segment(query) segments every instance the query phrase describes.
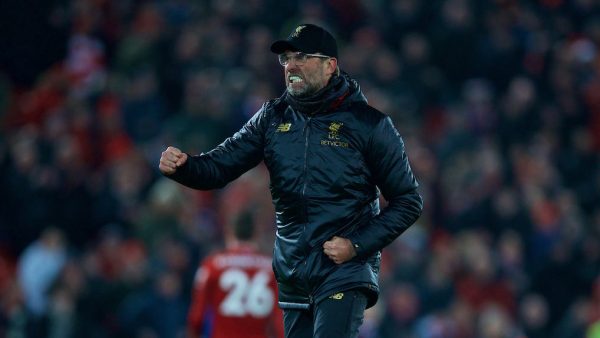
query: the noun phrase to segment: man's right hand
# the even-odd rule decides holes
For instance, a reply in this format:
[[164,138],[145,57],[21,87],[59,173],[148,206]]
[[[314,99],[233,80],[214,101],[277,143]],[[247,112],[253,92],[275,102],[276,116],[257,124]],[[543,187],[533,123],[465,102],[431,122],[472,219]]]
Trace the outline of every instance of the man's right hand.
[[174,147],[169,146],[166,150],[162,152],[159,164],[159,170],[165,175],[171,175],[175,173],[178,167],[180,167],[186,162],[188,158],[187,154],[183,152],[179,149]]

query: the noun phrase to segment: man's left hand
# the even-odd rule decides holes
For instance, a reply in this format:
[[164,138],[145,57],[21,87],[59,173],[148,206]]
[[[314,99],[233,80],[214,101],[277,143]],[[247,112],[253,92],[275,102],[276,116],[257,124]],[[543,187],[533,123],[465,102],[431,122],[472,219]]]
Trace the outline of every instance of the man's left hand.
[[351,259],[356,256],[356,252],[350,240],[349,239],[335,236],[330,240],[323,244],[324,252],[327,256],[337,264],[341,264]]

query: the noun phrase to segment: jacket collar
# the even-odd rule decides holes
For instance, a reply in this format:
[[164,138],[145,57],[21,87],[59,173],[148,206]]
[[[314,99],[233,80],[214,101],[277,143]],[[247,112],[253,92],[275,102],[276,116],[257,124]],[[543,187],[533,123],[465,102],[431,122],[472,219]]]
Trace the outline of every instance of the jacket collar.
[[334,75],[330,80],[327,86],[310,96],[305,98],[298,98],[290,95],[286,90],[280,99],[290,105],[293,109],[302,113],[312,115],[331,111],[351,102],[362,101],[366,102],[366,99],[362,93],[357,82],[344,72],[339,75]]

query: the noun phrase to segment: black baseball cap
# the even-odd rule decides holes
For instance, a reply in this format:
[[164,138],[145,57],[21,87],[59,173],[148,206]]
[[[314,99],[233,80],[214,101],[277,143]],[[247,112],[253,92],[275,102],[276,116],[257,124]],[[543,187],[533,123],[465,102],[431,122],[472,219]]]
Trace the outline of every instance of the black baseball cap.
[[271,45],[270,49],[273,53],[278,54],[284,53],[287,50],[294,51],[298,51],[311,54],[318,53],[328,56],[338,58],[336,39],[326,30],[314,24],[301,24],[295,28],[286,40],[280,40],[276,41]]

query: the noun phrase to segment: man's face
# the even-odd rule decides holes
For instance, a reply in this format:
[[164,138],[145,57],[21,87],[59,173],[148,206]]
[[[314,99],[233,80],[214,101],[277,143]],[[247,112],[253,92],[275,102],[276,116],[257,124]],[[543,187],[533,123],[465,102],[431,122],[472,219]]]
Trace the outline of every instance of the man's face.
[[[315,57],[308,57],[303,64],[298,63],[294,58],[291,58],[289,63],[285,67],[285,78],[287,91],[292,95],[296,97],[306,97],[315,93],[326,86],[331,74],[327,72],[328,62],[327,64],[327,59]],[[285,53],[292,55],[293,53],[289,51]]]

